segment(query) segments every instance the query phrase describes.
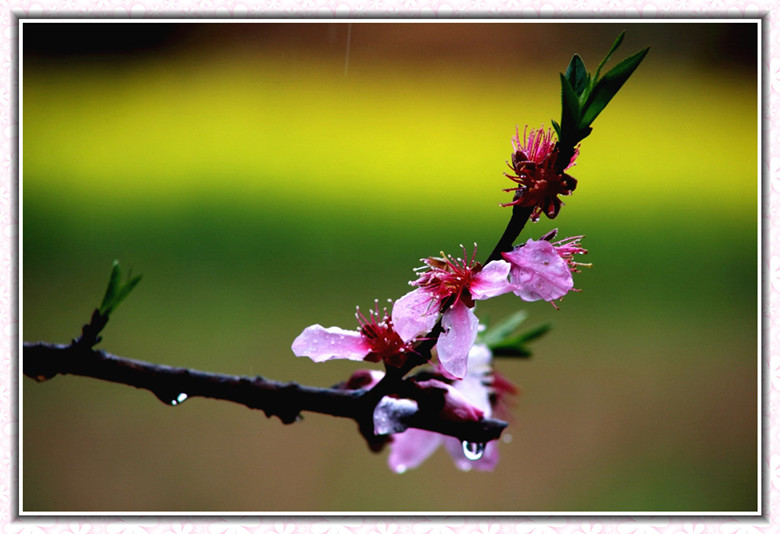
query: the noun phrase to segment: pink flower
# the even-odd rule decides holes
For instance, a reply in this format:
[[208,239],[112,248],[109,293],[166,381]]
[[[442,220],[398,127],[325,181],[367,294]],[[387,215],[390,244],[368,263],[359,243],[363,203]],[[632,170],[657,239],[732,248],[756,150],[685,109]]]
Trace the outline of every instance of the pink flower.
[[[451,456],[459,469],[466,470],[473,468],[480,470],[493,470],[499,458],[496,440],[485,444],[466,444],[456,438],[414,428],[410,428],[401,433],[394,434],[390,445],[391,451],[387,462],[393,471],[400,473],[418,466],[430,456],[440,446],[444,446]],[[490,417],[494,406],[504,403],[501,397],[515,391],[504,378],[499,388],[493,387],[492,355],[489,349],[483,345],[474,345],[469,352],[468,371],[463,380],[455,382],[448,390],[445,405],[452,404],[451,416],[469,420],[480,413],[485,417]],[[443,382],[431,380],[427,382],[438,382],[437,387]]]
[[476,249],[471,258],[467,258],[464,247],[464,258],[456,260],[450,256],[423,259],[427,269],[411,284],[418,287],[396,301],[392,311],[392,320],[401,339],[407,342],[416,337],[430,332],[437,322],[441,313],[442,333],[438,336],[437,349],[440,363],[449,378],[464,378],[467,369],[466,360],[477,334],[478,321],[473,311],[475,299],[481,301],[513,290],[507,280],[511,264],[501,260],[490,262],[484,268],[475,259]]
[[577,180],[563,172],[574,164],[578,154],[576,150],[570,161],[561,169],[557,169],[560,153],[552,131],[544,132],[543,128],[527,133],[527,125],[521,140],[518,128],[512,141],[514,150],[510,167],[515,175],[504,174],[518,185],[504,191],[515,191],[514,200],[502,206],[516,205],[533,208],[530,217],[532,221],[537,221],[542,212],[550,219],[556,218],[562,204],[557,195],[569,195],[576,188]]
[[[575,263],[572,258],[573,254],[583,254],[588,252],[578,245],[582,235],[553,243],[545,239],[537,241],[530,239],[523,245],[516,247],[511,251],[503,253],[503,257],[510,262],[511,266],[509,277],[513,292],[524,300],[529,301],[543,300],[550,301],[560,298],[573,289],[573,281],[572,272],[577,272],[577,266],[586,264]],[[554,232],[548,235],[551,239],[555,234]]]
[[375,362],[383,361],[389,365],[399,367],[405,362],[407,355],[414,351],[410,343],[401,339],[393,327],[392,321],[385,310],[380,320],[378,311],[371,310],[368,318],[358,311],[356,315],[361,327],[356,331],[350,331],[337,327],[325,328],[318,324],[307,327],[293,342],[292,349],[297,357],[307,356],[317,363],[333,359],[344,359]]

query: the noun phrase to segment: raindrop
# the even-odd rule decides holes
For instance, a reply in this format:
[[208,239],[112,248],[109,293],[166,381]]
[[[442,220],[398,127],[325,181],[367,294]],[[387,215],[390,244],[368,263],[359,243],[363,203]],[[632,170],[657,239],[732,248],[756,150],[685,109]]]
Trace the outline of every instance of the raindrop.
[[463,441],[462,443],[462,447],[464,455],[468,460],[472,461],[476,461],[482,458],[485,451],[486,445],[485,443],[478,443]]
[[168,391],[153,391],[156,397],[165,404],[172,406],[176,406],[187,400],[188,396],[187,394],[183,392],[179,393]]
[[187,400],[188,396],[187,394],[182,392],[178,394],[175,398],[171,399],[170,404],[170,405],[175,406],[176,406]]

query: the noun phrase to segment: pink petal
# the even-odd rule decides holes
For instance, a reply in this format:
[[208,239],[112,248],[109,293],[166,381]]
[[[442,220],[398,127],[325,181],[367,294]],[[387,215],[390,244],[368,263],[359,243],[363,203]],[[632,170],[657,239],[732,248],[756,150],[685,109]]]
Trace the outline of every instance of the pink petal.
[[438,337],[437,350],[439,359],[442,369],[453,378],[461,379],[466,375],[468,354],[476,338],[478,326],[478,320],[473,311],[464,304],[459,301],[443,313],[442,320],[443,333]]
[[436,388],[445,390],[445,403],[440,414],[443,419],[454,421],[478,421],[484,418],[483,410],[478,407],[457,388],[435,379],[419,382],[417,385],[423,388]]
[[490,393],[485,383],[486,379],[492,372],[491,362],[492,354],[489,348],[483,345],[475,344],[471,349],[468,355],[467,373],[464,379],[453,384],[454,388],[467,399],[470,404],[483,412],[485,417],[491,417]]
[[469,460],[465,455],[463,451],[463,443],[456,438],[447,436],[443,438],[443,443],[446,449],[452,458],[457,468],[463,471],[467,471],[474,469],[481,471],[493,471],[499,460],[498,442],[494,440],[487,443],[483,454],[478,460]]
[[435,302],[432,302],[430,295],[423,290],[415,289],[394,302],[392,313],[392,320],[394,328],[404,342],[408,342],[419,335],[430,332],[438,318],[438,310]]
[[390,445],[391,450],[388,459],[388,463],[391,469],[398,473],[402,473],[409,469],[415,468],[428,458],[440,444],[443,437],[439,434],[419,429],[411,428],[402,433],[393,435],[393,440]]
[[483,300],[509,292],[513,289],[507,278],[509,274],[511,265],[503,260],[497,260],[489,263],[478,273],[474,277],[469,286],[469,291],[472,297],[477,300]]
[[320,362],[335,359],[344,359],[361,361],[370,352],[370,347],[366,339],[358,331],[350,331],[335,327],[325,328],[318,324],[307,327],[293,342],[292,349],[295,355],[299,357],[306,356],[316,362]]
[[573,281],[571,273],[566,263],[558,254],[551,243],[545,240],[535,241],[529,239],[525,245],[503,255],[512,265],[510,273],[510,280],[514,287],[513,292],[524,300],[529,301],[543,300],[550,301],[560,298],[573,288]]
[[370,389],[380,381],[384,377],[385,373],[381,371],[377,370],[359,369],[352,374],[345,384],[346,389]]

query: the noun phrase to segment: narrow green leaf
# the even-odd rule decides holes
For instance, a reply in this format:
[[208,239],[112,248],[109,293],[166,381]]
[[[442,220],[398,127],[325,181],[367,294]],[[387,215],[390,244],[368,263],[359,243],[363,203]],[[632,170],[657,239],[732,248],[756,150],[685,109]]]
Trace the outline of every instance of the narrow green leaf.
[[598,80],[595,85],[583,107],[582,116],[578,126],[582,129],[588,127],[603,110],[609,102],[617,93],[623,85],[635,70],[648,52],[650,48],[646,48],[624,60]]
[[121,272],[118,261],[116,259],[112,265],[112,269],[110,275],[108,285],[99,309],[101,313],[105,314],[107,308],[118,292],[121,276]]
[[573,88],[578,97],[582,95],[584,91],[588,88],[589,82],[589,75],[586,69],[583,61],[579,55],[575,54],[572,58],[566,71],[565,76]]
[[581,141],[588,136],[592,132],[592,128],[588,126],[589,127],[583,128],[581,128],[577,130],[576,140],[574,143],[575,145]]
[[560,75],[562,90],[562,100],[561,137],[565,137],[571,129],[575,129],[580,122],[581,116],[580,104],[577,96],[571,84],[563,74]]
[[509,336],[524,322],[528,315],[525,310],[521,310],[512,314],[495,326],[488,328],[484,333],[481,340],[484,344],[490,347],[501,343]]
[[530,329],[523,332],[519,335],[511,340],[516,342],[525,343],[538,338],[550,331],[552,327],[550,323],[544,323],[542,324]]
[[582,137],[579,125],[581,121],[581,109],[579,100],[571,85],[562,73],[561,75],[562,95],[562,114],[559,132],[559,147],[561,152],[570,156],[573,155],[574,148]]
[[109,316],[116,308],[129,294],[140,281],[142,276],[131,277],[128,273],[128,281],[123,284],[121,281],[121,270],[118,261],[114,261],[107,289],[98,311],[101,315]]
[[130,279],[122,288],[116,297],[112,304],[112,311],[124,300],[140,281],[143,276],[139,275],[134,278]]
[[607,54],[598,66],[596,73],[593,79],[596,84],[600,73],[603,67],[607,62],[612,55],[617,49],[623,41],[625,34],[625,30],[619,34],[619,35],[614,42],[611,47]]
[[542,324],[503,341],[490,347],[494,355],[498,357],[503,356],[512,356],[527,357],[531,355],[531,351],[526,346],[527,343],[543,335],[551,329],[550,324]]
[[561,138],[561,132],[560,125],[553,119],[551,119],[551,122],[554,129],[559,139]]

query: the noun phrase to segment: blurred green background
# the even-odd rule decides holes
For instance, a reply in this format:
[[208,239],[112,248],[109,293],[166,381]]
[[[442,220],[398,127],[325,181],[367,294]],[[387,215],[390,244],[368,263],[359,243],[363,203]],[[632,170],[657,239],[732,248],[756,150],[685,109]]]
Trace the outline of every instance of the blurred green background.
[[386,453],[371,454],[352,422],[313,414],[291,427],[238,405],[196,398],[168,408],[147,392],[85,378],[59,377],[43,384],[22,380],[22,500],[25,511],[745,511],[758,509],[758,191],[757,28],[753,23],[347,23],[129,24],[25,23],[22,32],[23,340],[70,341],[99,303],[114,258],[144,279],[112,317],[100,346],[119,355],[166,364],[329,386],[361,366],[352,361],[318,364],[292,356],[289,344],[302,329],[313,323],[355,328],[354,309],[405,294],[419,258],[478,242],[481,258],[487,255],[508,221],[505,169],[515,125],[537,127],[560,117],[559,74],[576,51],[593,71],[619,32],[628,31],[617,60],[648,45],[653,49],[594,126],[571,173],[580,183],[556,220],[530,224],[522,240],[559,227],[562,236],[583,234],[593,267],[574,278],[582,293],[568,295],[558,309],[505,296],[478,305],[479,315],[496,320],[520,308],[531,313],[527,325],[554,324],[529,361],[498,361],[498,369],[523,389],[495,473],[458,472],[442,449],[418,469],[396,476],[386,466]]

